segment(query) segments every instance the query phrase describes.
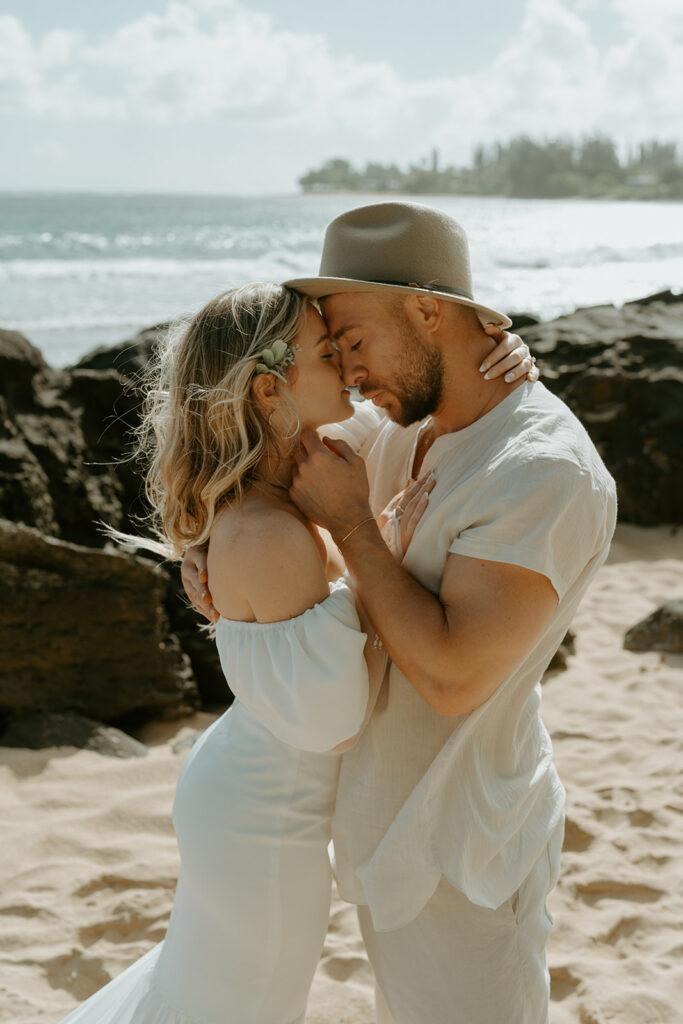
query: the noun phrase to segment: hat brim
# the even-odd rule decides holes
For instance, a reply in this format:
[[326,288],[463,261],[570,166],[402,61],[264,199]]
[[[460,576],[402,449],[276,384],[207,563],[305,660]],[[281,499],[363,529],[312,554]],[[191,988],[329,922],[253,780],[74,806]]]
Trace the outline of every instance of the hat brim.
[[388,284],[354,279],[326,277],[315,277],[286,280],[283,286],[302,293],[312,298],[320,299],[330,295],[358,292],[392,292],[413,293],[435,296],[441,299],[467,306],[474,310],[484,326],[493,323],[503,328],[509,328],[513,323],[507,315],[468,298],[447,292],[439,291],[437,287],[421,288],[408,285]]

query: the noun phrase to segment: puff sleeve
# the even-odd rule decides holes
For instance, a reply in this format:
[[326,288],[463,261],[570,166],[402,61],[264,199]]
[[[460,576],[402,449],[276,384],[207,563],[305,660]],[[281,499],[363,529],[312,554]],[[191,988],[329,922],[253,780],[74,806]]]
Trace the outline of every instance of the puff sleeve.
[[332,583],[330,596],[292,619],[268,623],[241,622],[221,618],[216,625],[216,641],[223,671],[236,698],[267,728],[280,740],[298,749],[320,752],[327,751],[356,733],[362,724],[368,701],[368,673],[363,652],[367,635],[361,631],[353,594],[342,580]]

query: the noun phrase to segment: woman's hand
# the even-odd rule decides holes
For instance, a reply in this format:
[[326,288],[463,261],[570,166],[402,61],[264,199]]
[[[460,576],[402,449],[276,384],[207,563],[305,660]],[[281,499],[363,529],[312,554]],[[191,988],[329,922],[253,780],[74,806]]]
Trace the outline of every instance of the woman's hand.
[[402,561],[417,526],[428,504],[429,494],[435,485],[435,477],[432,470],[417,480],[409,484],[391,500],[376,519],[383,538],[389,549],[398,561]]
[[213,605],[208,586],[207,553],[207,545],[188,547],[181,565],[181,576],[185,592],[196,611],[212,622],[216,622],[220,616]]
[[540,374],[535,364],[535,359],[531,354],[528,347],[517,334],[509,333],[498,326],[490,323],[484,329],[485,333],[498,343],[494,349],[483,361],[480,368],[485,380],[493,380],[505,374],[505,380],[508,384],[525,376],[531,382],[538,381]]

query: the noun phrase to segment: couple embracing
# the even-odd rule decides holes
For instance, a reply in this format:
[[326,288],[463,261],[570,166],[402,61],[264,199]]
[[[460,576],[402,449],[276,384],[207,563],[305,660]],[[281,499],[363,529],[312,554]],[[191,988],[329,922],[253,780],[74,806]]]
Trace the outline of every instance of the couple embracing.
[[[616,515],[614,484],[580,423],[540,382],[520,339],[500,333],[511,321],[473,299],[466,238],[456,221],[431,208],[409,203],[383,203],[346,212],[328,225],[319,278],[234,289],[216,298],[165,343],[149,397],[142,442],[149,459],[147,485],[164,541],[182,558],[186,590],[215,624],[217,649],[236,702],[199,738],[182,767],[173,812],[182,865],[166,939],[66,1018],[67,1024],[303,1024],[308,992],[326,932],[331,886],[330,850],[341,897],[355,904],[376,982],[377,1024],[545,1024],[550,996],[544,950],[551,925],[544,901],[559,872],[564,796],[540,714],[540,679],[609,547]],[[354,407],[349,385],[367,401]]]

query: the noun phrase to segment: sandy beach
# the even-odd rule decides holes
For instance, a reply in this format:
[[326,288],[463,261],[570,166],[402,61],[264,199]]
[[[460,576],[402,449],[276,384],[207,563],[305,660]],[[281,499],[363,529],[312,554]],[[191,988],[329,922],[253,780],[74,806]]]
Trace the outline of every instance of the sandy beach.
[[[557,764],[568,793],[567,828],[561,880],[549,904],[556,925],[549,946],[552,1024],[674,1024],[683,1003],[683,793],[680,780],[683,727],[683,655],[637,654],[623,650],[623,633],[664,601],[682,595],[683,530],[619,526],[608,564],[599,572],[575,620],[576,650],[566,671],[547,675],[544,687],[544,717],[553,738]],[[176,779],[189,744],[181,742],[214,719],[202,712],[180,722],[149,725],[139,737],[151,746],[147,757],[121,760],[74,748],[0,749],[0,808],[4,827],[0,868],[0,1021],[14,1024],[52,1024],[164,937],[179,863],[170,815]],[[335,896],[328,933],[309,1003],[309,1024],[370,1024],[374,1020],[371,971],[364,954],[353,909]]]

